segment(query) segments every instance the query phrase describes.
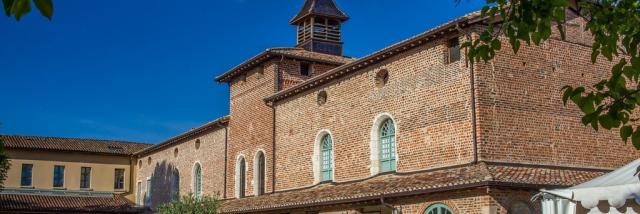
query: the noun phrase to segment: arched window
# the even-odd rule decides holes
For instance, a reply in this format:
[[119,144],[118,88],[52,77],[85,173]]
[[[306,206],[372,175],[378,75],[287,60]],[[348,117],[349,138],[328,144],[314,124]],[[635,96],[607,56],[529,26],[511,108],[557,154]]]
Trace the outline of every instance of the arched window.
[[201,167],[199,163],[196,163],[196,164],[194,168],[194,184],[193,186],[194,190],[194,194],[198,199],[202,197],[202,172]]
[[244,198],[245,196],[246,182],[246,165],[244,157],[240,157],[237,163],[236,173],[236,186],[237,198]]
[[265,180],[266,172],[265,157],[263,152],[262,151],[258,151],[254,160],[255,165],[254,166],[254,183],[256,183],[256,185],[254,191],[255,191],[257,195],[263,195],[265,192]]
[[380,170],[382,172],[388,172],[396,170],[396,152],[395,131],[395,127],[394,122],[390,119],[386,119],[380,127],[379,134],[379,140],[380,146],[379,144],[380,152],[379,151]]
[[450,208],[443,204],[436,204],[432,205],[425,210],[424,214],[454,214],[454,212]]
[[320,161],[321,167],[321,181],[329,181],[333,180],[332,176],[333,172],[332,158],[333,148],[331,137],[328,133],[327,135],[326,135],[322,138],[321,143]]
[[175,201],[179,200],[180,196],[180,192],[179,188],[180,184],[180,180],[179,171],[176,169],[174,169],[172,175],[172,182],[171,195],[173,200]]

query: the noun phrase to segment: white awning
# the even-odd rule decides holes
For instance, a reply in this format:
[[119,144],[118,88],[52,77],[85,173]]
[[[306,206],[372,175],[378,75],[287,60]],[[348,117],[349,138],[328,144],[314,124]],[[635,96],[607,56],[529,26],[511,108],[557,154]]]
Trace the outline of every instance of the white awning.
[[[569,200],[574,203],[580,202],[583,207],[590,210],[598,205],[602,201],[607,201],[611,207],[620,208],[624,206],[628,199],[635,199],[636,203],[640,203],[640,180],[637,174],[640,166],[640,159],[632,162],[614,171],[579,185],[565,189],[545,190],[541,190],[542,194],[547,194]],[[545,198],[549,198],[547,195]]]

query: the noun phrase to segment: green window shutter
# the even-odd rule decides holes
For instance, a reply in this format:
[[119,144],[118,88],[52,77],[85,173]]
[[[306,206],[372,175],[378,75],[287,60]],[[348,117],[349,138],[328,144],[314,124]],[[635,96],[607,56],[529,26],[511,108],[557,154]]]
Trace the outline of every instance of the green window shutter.
[[383,124],[380,129],[380,136],[379,140],[380,144],[379,146],[380,150],[380,166],[381,172],[396,171],[396,159],[395,155],[396,153],[395,130],[395,125],[391,119],[387,119]]
[[425,210],[424,214],[453,214],[453,212],[450,208],[443,204],[436,204],[432,205]]
[[331,136],[329,135],[325,135],[322,139],[321,144],[321,146],[322,144],[320,161],[321,165],[321,181],[328,181],[333,180],[332,175],[333,170],[332,161],[332,143]]

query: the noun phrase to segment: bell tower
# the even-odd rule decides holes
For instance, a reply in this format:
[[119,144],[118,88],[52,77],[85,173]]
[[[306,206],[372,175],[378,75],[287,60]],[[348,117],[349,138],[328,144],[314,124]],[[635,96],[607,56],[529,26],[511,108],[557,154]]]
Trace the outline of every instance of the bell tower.
[[350,18],[342,11],[338,7],[335,0],[306,0],[301,10],[290,22],[290,24],[297,26],[297,46],[310,51],[335,55],[342,56],[343,52],[343,44],[341,34],[341,24]]

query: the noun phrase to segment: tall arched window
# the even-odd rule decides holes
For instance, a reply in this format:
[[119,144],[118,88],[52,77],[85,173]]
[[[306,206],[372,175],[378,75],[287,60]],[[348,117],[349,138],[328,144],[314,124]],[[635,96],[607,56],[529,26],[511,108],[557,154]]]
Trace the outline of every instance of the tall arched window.
[[202,197],[202,172],[201,167],[199,163],[196,163],[196,164],[194,168],[194,184],[193,186],[194,190],[194,194],[198,199]]
[[257,195],[263,195],[265,192],[265,185],[266,167],[264,152],[260,151],[256,154],[254,161],[256,164],[254,167],[254,183],[256,183],[256,185],[254,191],[255,191]]
[[321,143],[320,163],[321,165],[321,181],[328,181],[333,180],[332,176],[333,172],[332,159],[333,147],[331,137],[328,133],[327,135],[326,135],[322,138]]
[[172,175],[172,182],[171,195],[173,200],[175,201],[179,200],[180,194],[179,185],[180,187],[180,180],[179,171],[176,169],[174,169]]
[[245,196],[246,182],[246,165],[244,157],[240,157],[237,164],[237,174],[236,178],[237,178],[236,182],[237,192],[237,198],[244,198]]
[[432,205],[425,210],[424,214],[452,214],[454,213],[452,209],[451,209],[447,206],[443,204],[436,204]]
[[385,172],[396,171],[396,152],[395,131],[395,127],[394,122],[390,119],[386,119],[380,127],[379,134],[379,141],[380,155],[379,159],[380,163],[380,171]]

